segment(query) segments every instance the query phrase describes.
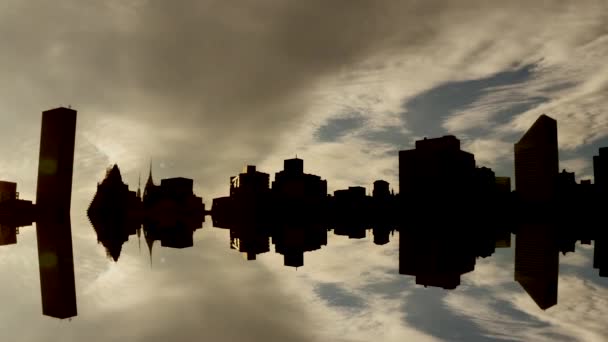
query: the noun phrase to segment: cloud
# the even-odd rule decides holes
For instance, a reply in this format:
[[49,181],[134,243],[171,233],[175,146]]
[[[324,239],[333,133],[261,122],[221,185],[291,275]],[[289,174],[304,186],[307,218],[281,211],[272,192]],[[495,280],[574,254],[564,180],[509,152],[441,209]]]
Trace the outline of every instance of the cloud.
[[[207,199],[228,193],[227,179],[248,162],[271,174],[281,168],[281,160],[296,154],[306,160],[306,170],[328,179],[330,191],[352,185],[370,185],[375,179],[385,178],[396,188],[397,149],[410,148],[417,137],[453,133],[462,136],[463,148],[475,153],[478,164],[497,167],[497,174],[509,173],[512,145],[542,112],[559,120],[560,149],[572,151],[606,137],[606,72],[608,4],[604,0],[534,2],[521,0],[499,3],[479,0],[453,1],[294,1],[178,1],[142,0],[91,2],[60,0],[55,2],[11,0],[0,3],[0,42],[7,47],[0,56],[0,152],[7,161],[0,166],[0,177],[18,181],[26,199],[34,196],[40,110],[71,103],[79,112],[74,190],[75,210],[81,215],[108,163],[119,163],[132,190],[140,173],[146,176],[149,159],[153,159],[155,178],[178,176],[194,177],[197,192]],[[210,339],[314,339],[307,332],[318,331],[321,340],[401,339],[434,339],[407,323],[403,308],[423,297],[398,282],[409,278],[395,275],[395,258],[390,249],[377,254],[370,244],[331,238],[330,247],[306,255],[307,263],[324,264],[292,278],[266,262],[245,265],[208,256],[219,253],[212,244],[225,241],[204,230],[202,240],[182,257],[168,251],[160,252],[176,270],[163,269],[152,275],[137,269],[134,243],[128,243],[118,266],[108,266],[86,219],[80,217],[74,228],[78,283],[84,319],[62,329],[55,323],[36,321],[42,328],[25,331],[23,340],[34,339],[42,332],[55,332],[68,339],[83,339],[90,330],[110,326],[100,338],[122,336],[166,339],[173,328],[184,334],[204,331]],[[482,301],[478,308],[470,297],[449,296],[425,312],[429,320],[448,306],[462,318],[459,323],[503,336],[505,327],[526,327],[520,338],[574,337],[564,316],[557,312],[548,318],[535,312],[534,303],[521,292],[506,291],[504,269],[481,266],[471,277],[471,286],[496,284],[506,294],[497,301],[519,312],[496,312],[493,301]],[[432,97],[427,109],[416,113],[407,105],[413,98],[446,90],[446,85],[470,87],[482,83],[456,111],[445,113]],[[365,301],[365,312],[348,315],[314,291],[316,284],[339,284],[337,290]],[[7,274],[36,274],[31,249],[17,247],[6,251],[20,251],[1,270]],[[330,130],[319,140],[319,132],[347,114],[354,113],[366,124],[347,131]],[[511,317],[521,312],[560,328],[544,330]],[[220,314],[246,321],[253,334],[244,335],[220,319]],[[583,339],[606,335],[592,316],[581,313],[590,323]],[[602,294],[596,287],[565,280],[566,288]],[[14,325],[31,315],[15,303]],[[26,229],[20,237],[29,248],[36,242]],[[583,170],[579,155],[563,162]],[[265,305],[277,315],[252,315]],[[37,308],[37,297],[27,297],[28,308]],[[523,79],[503,77],[527,69]],[[485,327],[481,314],[493,318],[492,325]],[[144,327],[133,322],[153,321],[159,324]],[[11,287],[4,293],[19,294],[22,290]],[[345,267],[345,255],[357,267]],[[481,82],[498,78],[506,82]],[[596,306],[583,304],[597,313]]]

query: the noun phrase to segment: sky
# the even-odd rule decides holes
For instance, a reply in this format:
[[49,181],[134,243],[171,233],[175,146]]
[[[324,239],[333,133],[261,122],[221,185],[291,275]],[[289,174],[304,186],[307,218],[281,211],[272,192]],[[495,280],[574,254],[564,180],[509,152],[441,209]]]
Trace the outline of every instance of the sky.
[[[129,241],[118,264],[109,263],[83,213],[107,167],[117,162],[130,189],[135,189],[140,175],[145,179],[151,161],[155,179],[178,176],[194,178],[196,192],[210,206],[212,198],[228,194],[228,179],[249,163],[272,175],[282,168],[282,161],[296,155],[305,160],[305,171],[327,178],[330,191],[358,184],[369,189],[375,179],[385,179],[397,190],[397,150],[412,148],[417,139],[453,134],[460,139],[464,150],[474,153],[477,165],[491,167],[498,175],[513,176],[513,145],[541,113],[558,120],[560,167],[576,172],[578,179],[593,179],[592,157],[608,140],[608,4],[605,0],[553,1],[414,0],[408,1],[374,0],[245,0],[239,1],[83,0],[4,0],[0,2],[0,179],[18,182],[22,198],[33,199],[35,193],[41,110],[70,105],[78,111],[73,200],[73,229],[80,316],[68,324],[35,317],[37,329],[10,329],[14,340],[37,341],[51,332],[76,341],[96,330],[98,339],[163,340],[172,333],[180,340],[191,340],[195,331],[210,340],[304,340],[365,341],[381,335],[384,340],[483,340],[519,331],[513,340],[543,339],[601,341],[608,333],[596,317],[606,317],[607,285],[575,277],[589,264],[590,250],[561,258],[570,271],[562,273],[560,292],[589,293],[549,313],[538,310],[503,269],[513,252],[480,261],[476,271],[468,275],[466,290],[448,293],[432,289],[419,289],[395,273],[397,242],[384,247],[332,237],[326,250],[306,254],[307,267],[295,274],[280,267],[280,260],[270,254],[252,265],[229,253],[227,235],[208,224],[196,236],[195,248],[187,251],[160,251],[156,258],[170,260],[150,271],[146,253],[139,254],[136,241]],[[19,313],[0,316],[18,328],[38,313],[33,228],[23,228],[18,245],[0,249],[0,274],[21,273],[18,283],[2,285]],[[430,318],[439,316],[448,328],[439,329]],[[349,265],[364,260],[360,267],[344,268],[344,254]],[[20,284],[34,295],[19,297]],[[471,305],[482,290],[485,299]],[[455,336],[450,333],[466,330],[469,335]],[[222,296],[199,293],[202,288]],[[109,331],[104,324],[118,327]]]

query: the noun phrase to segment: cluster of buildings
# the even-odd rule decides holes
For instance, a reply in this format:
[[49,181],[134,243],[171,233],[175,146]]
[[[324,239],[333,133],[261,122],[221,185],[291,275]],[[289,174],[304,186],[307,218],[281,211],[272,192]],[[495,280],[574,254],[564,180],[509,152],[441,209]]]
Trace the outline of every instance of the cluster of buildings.
[[[595,185],[586,179],[577,184],[574,173],[559,170],[557,135],[557,121],[542,114],[514,147],[515,171],[515,191],[511,191],[511,178],[497,176],[490,168],[477,166],[473,154],[461,150],[460,141],[452,135],[416,141],[415,148],[399,152],[399,194],[394,194],[385,180],[376,181],[370,197],[364,187],[351,187],[328,194],[326,181],[317,176],[304,173],[302,160],[297,158],[285,160],[284,170],[275,174],[275,181],[270,183],[269,174],[258,171],[254,166],[248,166],[238,175],[230,178],[230,195],[212,200],[212,218],[215,227],[230,229],[231,248],[237,249],[251,259],[270,250],[270,242],[274,243],[276,252],[283,254],[286,266],[302,266],[304,252],[317,249],[326,244],[328,231],[354,238],[363,238],[368,230],[372,229],[375,244],[385,244],[394,230],[399,230],[399,273],[415,277],[416,284],[452,289],[458,286],[462,275],[474,269],[477,258],[491,256],[497,248],[511,247],[511,233],[515,233],[515,278],[541,308],[545,309],[557,304],[557,288],[559,253],[573,252],[576,241],[586,244],[595,241],[594,266],[602,277],[608,274],[607,231],[596,223],[608,195],[608,148],[601,148],[598,156],[594,157]],[[286,239],[291,242],[291,255],[282,243]]]
[[184,248],[193,246],[193,232],[203,226],[205,212],[205,207],[202,198],[195,195],[193,191],[193,180],[181,177],[162,179],[160,185],[154,184],[151,168],[143,193],[139,187],[136,192],[128,190],[128,185],[124,183],[118,166],[114,165],[107,170],[105,178],[97,185],[97,190],[87,211],[90,221],[98,236],[98,241],[105,247],[108,257],[117,262],[123,245],[131,235],[136,235],[141,240],[142,230],[150,255],[155,241],[160,241],[162,247]]
[[[477,166],[473,154],[461,150],[460,142],[454,135],[416,141],[414,149],[399,151],[399,193],[395,194],[386,180],[376,180],[370,193],[363,187],[355,186],[328,193],[326,179],[304,172],[304,161],[296,157],[284,161],[284,169],[276,173],[271,183],[269,175],[250,165],[229,180],[229,195],[213,199],[212,211],[206,211],[202,198],[194,195],[192,179],[182,177],[163,179],[158,186],[154,183],[151,170],[143,190],[131,191],[123,181],[118,165],[108,168],[86,212],[109,258],[118,260],[123,245],[131,236],[144,237],[150,253],[156,240],[164,247],[184,248],[193,246],[193,233],[202,226],[206,214],[211,214],[214,227],[229,230],[230,248],[238,250],[251,260],[275,247],[275,251],[283,256],[285,266],[299,267],[304,265],[304,254],[327,245],[328,231],[355,239],[364,238],[371,229],[376,244],[386,244],[395,231],[399,231],[399,273],[412,276],[419,285],[454,289],[459,285],[462,275],[474,269],[477,258],[491,256],[497,248],[511,248],[511,233],[515,234],[515,279],[541,308],[545,309],[557,304],[559,253],[573,252],[577,241],[586,244],[595,243],[593,267],[599,270],[600,276],[608,276],[608,231],[597,222],[608,197],[608,148],[602,148],[593,160],[595,184],[585,180],[577,183],[574,173],[559,169],[557,121],[543,114],[514,146],[515,172],[515,191],[511,191],[511,178],[498,176],[489,168]],[[0,181],[0,245],[16,243],[18,228],[36,221],[43,314],[60,318],[76,316],[76,306],[70,218],[71,187],[76,119],[76,111],[70,108],[58,108],[43,112],[36,203],[19,199],[16,183]],[[50,256],[55,262],[46,262]]]

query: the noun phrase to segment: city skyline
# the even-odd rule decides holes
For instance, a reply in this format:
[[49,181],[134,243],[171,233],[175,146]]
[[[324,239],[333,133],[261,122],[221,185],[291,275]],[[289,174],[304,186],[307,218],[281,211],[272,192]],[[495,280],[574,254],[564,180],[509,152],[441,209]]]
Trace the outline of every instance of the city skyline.
[[[503,2],[476,0],[276,1],[159,0],[57,1],[9,0],[0,3],[0,181],[0,192],[19,194],[0,206],[0,234],[0,288],[5,340],[26,342],[52,339],[66,341],[241,341],[245,342],[468,341],[605,342],[608,335],[608,281],[601,265],[605,257],[604,237],[595,221],[604,211],[595,196],[603,192],[608,148],[608,1],[518,0]],[[60,107],[79,111],[74,145],[69,224],[39,226],[70,233],[78,317],[62,320],[41,314],[42,293],[36,219],[22,214],[35,209],[43,111]],[[247,223],[247,215],[258,212],[242,202],[241,222],[234,223],[234,201],[224,199],[228,219],[219,214],[189,220],[177,209],[187,193],[200,198],[206,212],[213,210],[213,200],[240,193],[242,168],[248,165],[269,176],[267,196],[278,209],[270,227]],[[118,200],[89,216],[88,210],[109,167],[119,167],[121,181]],[[556,121],[557,144],[527,149],[532,139],[522,139],[542,113]],[[150,168],[157,198],[123,225],[121,215],[107,215],[118,205],[144,195]],[[409,230],[401,232],[392,229],[404,183],[411,195]],[[533,168],[550,169],[560,195],[546,204],[551,187]],[[415,150],[426,137],[426,145],[445,142],[449,147],[435,155]],[[512,207],[505,193],[516,188],[526,194]],[[538,149],[552,152],[544,165],[535,156]],[[518,220],[529,221],[523,230],[504,228]],[[332,195],[325,208],[316,200],[325,192]],[[420,183],[439,177],[428,193]],[[417,166],[399,168],[411,159],[422,160]],[[444,188],[459,193],[435,198]],[[516,170],[529,170],[526,184]],[[147,216],[146,229],[135,227]],[[327,214],[329,223],[317,224]],[[230,188],[234,175],[239,186]]]
[[[179,177],[162,179],[160,185],[155,185],[151,161],[148,177],[142,192],[140,179],[137,191],[129,191],[116,164],[108,168],[86,213],[109,257],[118,262],[122,245],[133,235],[137,235],[140,247],[143,234],[152,262],[153,243],[160,239],[162,247],[183,248],[193,247],[193,232],[201,227],[207,214],[212,216],[214,227],[230,229],[230,247],[246,255],[247,260],[255,260],[257,255],[268,252],[271,239],[276,252],[283,255],[285,266],[299,267],[304,265],[304,253],[316,250],[327,244],[327,231],[354,239],[364,238],[371,227],[376,245],[388,244],[392,232],[399,231],[399,273],[415,277],[416,284],[453,290],[459,286],[461,275],[473,271],[477,258],[491,256],[496,248],[510,247],[505,234],[515,233],[514,279],[521,285],[541,309],[546,310],[558,303],[559,252],[573,252],[576,240],[586,244],[595,241],[593,267],[599,269],[599,276],[606,276],[605,228],[582,228],[583,235],[572,234],[560,220],[570,220],[583,214],[579,203],[587,203],[587,208],[601,208],[608,189],[602,182],[606,170],[604,148],[594,158],[594,173],[600,180],[599,186],[587,181],[576,183],[574,174],[564,170],[558,174],[557,122],[543,113],[514,146],[516,189],[511,192],[509,177],[497,177],[491,169],[477,166],[473,154],[460,150],[460,140],[453,136],[418,140],[414,149],[399,152],[399,194],[389,190],[390,184],[383,180],[375,180],[371,198],[364,187],[351,187],[328,194],[326,179],[304,172],[304,161],[298,157],[284,160],[284,170],[277,172],[271,184],[269,174],[257,171],[255,166],[247,165],[240,174],[229,178],[229,196],[214,199],[211,210],[206,212],[203,199],[193,193],[193,179]],[[76,111],[70,108],[56,108],[42,113],[38,192],[36,204],[19,199],[17,183],[0,182],[0,218],[5,225],[20,226],[36,220],[43,308],[43,314],[60,318],[76,316],[75,282],[71,240],[70,214]],[[2,226],[3,245],[16,243],[15,232]],[[500,211],[514,211],[514,216],[507,221],[497,221]],[[596,214],[581,221],[590,225],[601,217]],[[476,220],[466,213],[472,208],[480,212]],[[451,226],[473,228],[462,231],[446,229]],[[556,213],[563,209],[571,210],[570,214]],[[432,241],[425,247],[421,241]]]

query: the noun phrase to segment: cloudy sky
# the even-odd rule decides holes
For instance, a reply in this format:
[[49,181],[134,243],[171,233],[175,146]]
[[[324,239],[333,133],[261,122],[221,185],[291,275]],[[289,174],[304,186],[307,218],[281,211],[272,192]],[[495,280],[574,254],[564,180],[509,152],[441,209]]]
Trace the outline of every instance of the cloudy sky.
[[4,280],[18,274],[17,282],[0,285],[7,309],[0,316],[13,340],[36,341],[54,333],[66,340],[96,339],[153,340],[244,340],[359,341],[446,340],[529,339],[602,341],[608,333],[599,318],[608,316],[606,284],[588,271],[592,249],[561,257],[560,306],[543,313],[512,280],[512,250],[478,261],[477,270],[464,278],[464,287],[452,292],[416,288],[410,278],[397,275],[397,242],[378,248],[368,240],[354,242],[331,236],[328,248],[306,255],[306,266],[296,273],[281,267],[280,256],[267,255],[255,262],[245,262],[228,249],[228,235],[206,224],[196,235],[195,247],[185,251],[159,250],[151,271],[147,254],[139,252],[136,240],[126,244],[119,263],[109,263],[83,213],[107,167],[116,162],[133,190],[139,174],[146,175],[152,159],[155,177],[190,176],[207,203],[228,192],[228,178],[250,163],[271,174],[282,168],[282,160],[297,155],[305,160],[305,169],[328,180],[330,191],[352,185],[370,186],[377,179],[386,179],[397,189],[397,150],[411,148],[416,139],[452,134],[461,139],[463,148],[475,154],[477,164],[493,168],[498,175],[513,176],[513,144],[542,112],[558,120],[561,167],[577,172],[578,178],[592,178],[591,156],[608,143],[608,5],[605,0],[550,1],[418,0],[280,0],[205,1],[183,0],[1,0],[0,7],[0,179],[17,181],[23,198],[34,198],[41,111],[62,105],[78,109],[77,149],[74,174],[73,225],[79,316],[71,322],[60,322],[40,316],[34,228],[22,228],[19,245],[0,248],[0,272]]

